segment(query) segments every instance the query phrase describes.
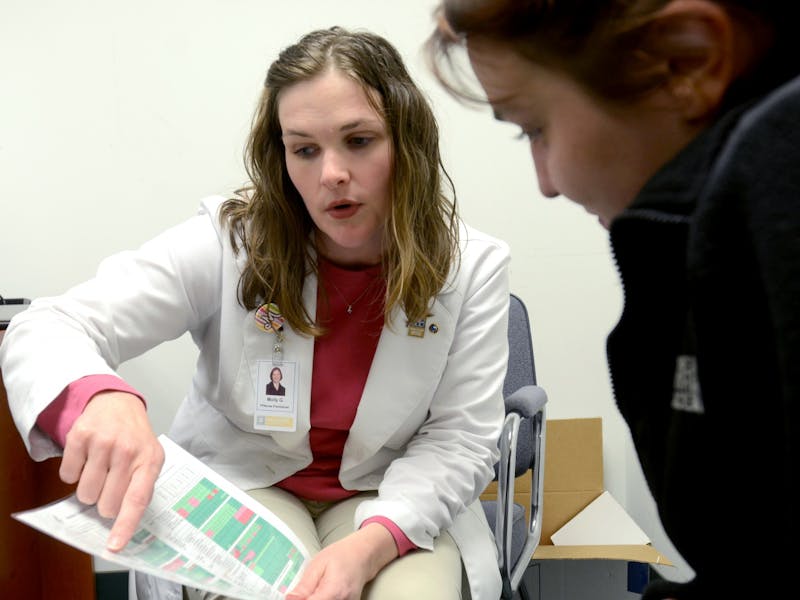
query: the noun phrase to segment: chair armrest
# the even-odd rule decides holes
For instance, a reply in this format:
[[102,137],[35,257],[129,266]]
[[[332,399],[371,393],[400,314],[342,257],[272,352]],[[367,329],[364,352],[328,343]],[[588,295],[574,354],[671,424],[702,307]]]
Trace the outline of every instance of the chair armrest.
[[547,402],[547,395],[543,388],[536,385],[527,385],[520,388],[511,394],[505,399],[506,413],[513,412],[517,413],[524,418],[531,418],[538,412],[542,410]]

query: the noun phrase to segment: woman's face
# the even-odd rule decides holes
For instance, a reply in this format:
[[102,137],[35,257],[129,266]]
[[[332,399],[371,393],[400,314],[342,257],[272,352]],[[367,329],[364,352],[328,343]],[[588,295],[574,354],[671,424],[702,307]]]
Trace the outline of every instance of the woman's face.
[[322,254],[331,261],[344,266],[373,265],[381,261],[384,226],[389,216],[393,159],[391,140],[383,119],[371,106],[362,87],[350,78],[335,70],[331,69],[313,79],[298,83],[284,90],[279,97],[278,115],[281,127],[288,173],[315,225],[317,243]]
[[647,180],[697,133],[684,123],[680,113],[663,93],[655,92],[645,98],[615,105],[598,100],[567,75],[527,60],[502,43],[483,39],[471,39],[468,48],[471,65],[493,108],[497,119],[519,125],[529,141],[541,192],[546,197],[565,196],[581,205],[605,226],[632,202]]
[[281,372],[279,370],[275,369],[276,370],[273,370],[271,374],[271,378],[273,383],[276,387],[280,382],[282,378]]

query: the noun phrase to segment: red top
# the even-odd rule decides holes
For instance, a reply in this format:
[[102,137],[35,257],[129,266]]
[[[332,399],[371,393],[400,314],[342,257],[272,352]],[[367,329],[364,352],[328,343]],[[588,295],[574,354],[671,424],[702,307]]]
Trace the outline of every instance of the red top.
[[[357,491],[343,489],[338,478],[343,449],[356,414],[384,322],[384,283],[380,275],[380,267],[354,271],[339,268],[324,260],[319,260],[320,280],[317,297],[317,313],[319,321],[329,331],[315,340],[311,386],[310,439],[314,462],[276,485],[306,499],[322,501],[335,501],[354,495]],[[348,315],[347,307],[352,306],[352,312]]]

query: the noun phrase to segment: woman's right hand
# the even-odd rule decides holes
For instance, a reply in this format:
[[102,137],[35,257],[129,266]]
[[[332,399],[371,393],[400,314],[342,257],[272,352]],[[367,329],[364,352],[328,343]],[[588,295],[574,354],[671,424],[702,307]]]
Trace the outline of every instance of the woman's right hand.
[[324,548],[311,559],[296,587],[286,595],[286,600],[327,600],[332,599],[355,600],[361,597],[364,585],[375,577],[382,568],[398,556],[397,544],[388,529],[377,523],[370,523]]
[[77,499],[86,504],[95,504],[100,515],[105,518],[116,518],[106,545],[110,551],[119,551],[126,545],[136,531],[140,520],[152,497],[155,482],[164,463],[164,451],[150,425],[144,404],[139,397],[126,392],[106,391],[94,395],[68,433],[59,472],[61,479],[68,484],[78,482],[76,493]]

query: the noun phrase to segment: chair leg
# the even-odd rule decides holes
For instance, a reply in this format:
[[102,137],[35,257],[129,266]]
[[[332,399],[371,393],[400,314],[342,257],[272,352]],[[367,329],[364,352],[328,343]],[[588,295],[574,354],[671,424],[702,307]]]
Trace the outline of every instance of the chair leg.
[[517,592],[520,600],[533,600],[532,596],[531,596],[524,578],[524,576],[520,581]]

